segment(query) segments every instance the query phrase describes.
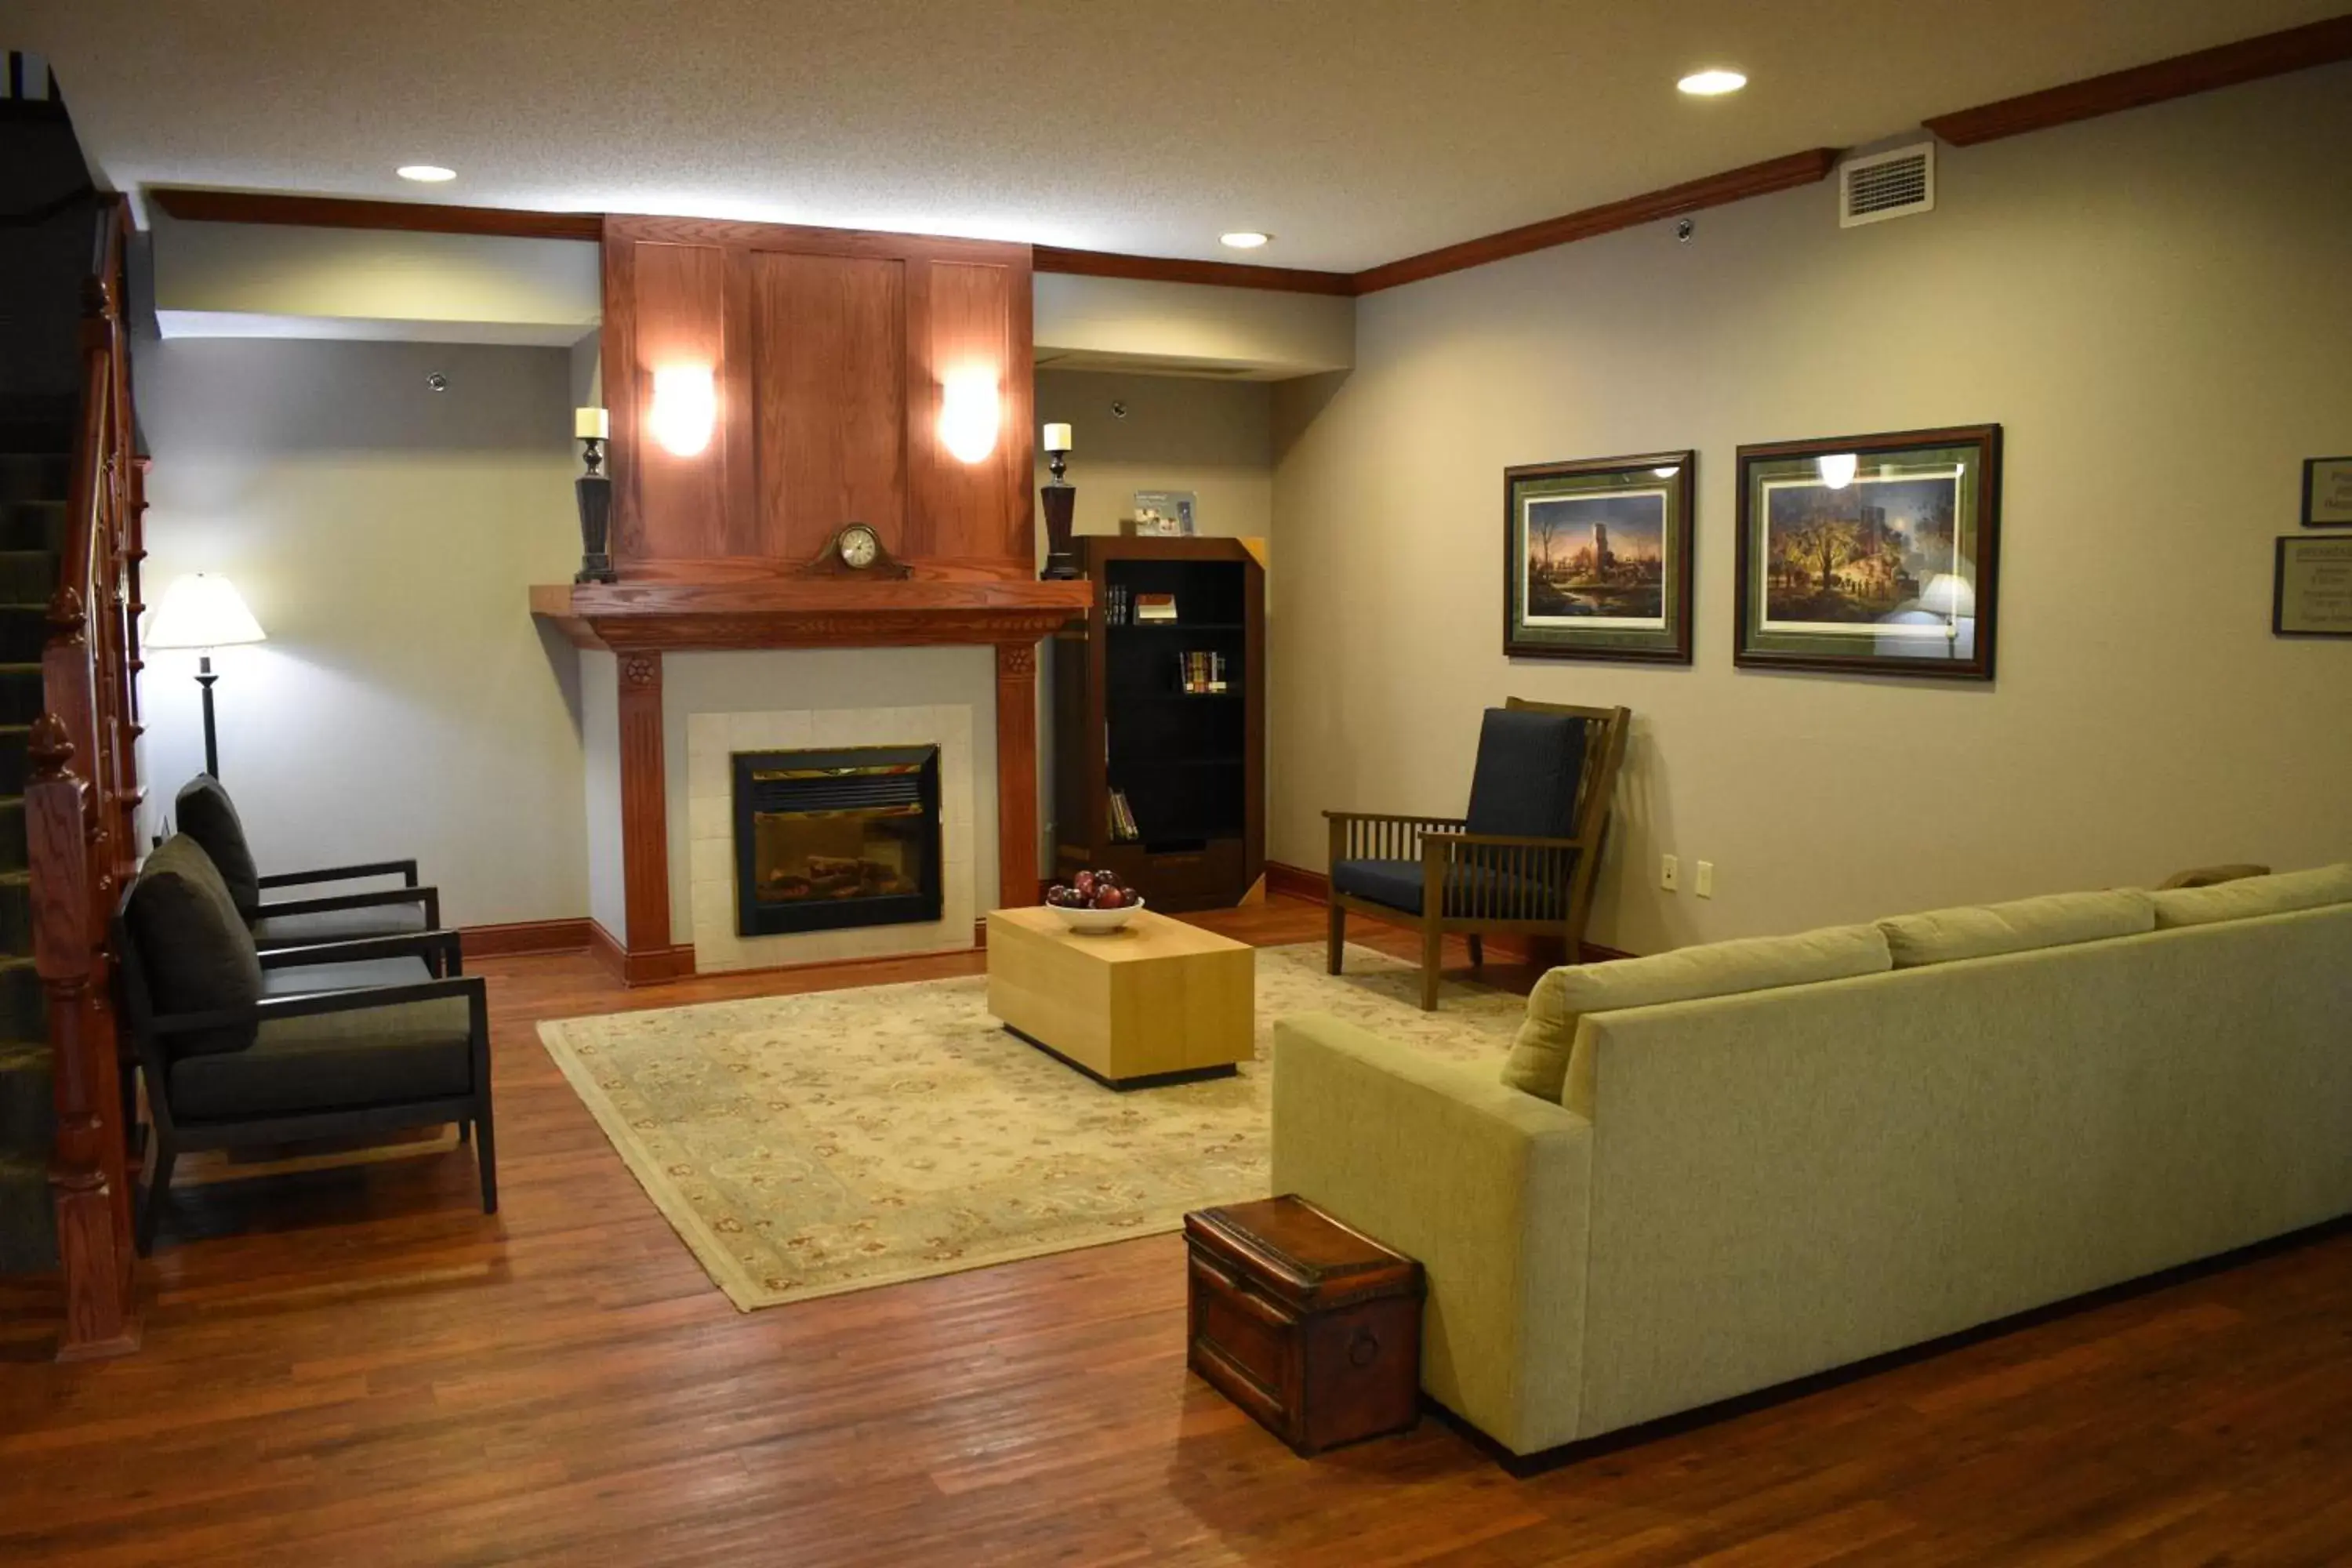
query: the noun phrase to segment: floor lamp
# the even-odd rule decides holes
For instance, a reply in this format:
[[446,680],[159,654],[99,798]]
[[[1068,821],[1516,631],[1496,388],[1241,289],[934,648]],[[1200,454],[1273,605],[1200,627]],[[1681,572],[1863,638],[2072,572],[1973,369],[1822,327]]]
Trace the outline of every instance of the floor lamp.
[[266,636],[229,579],[215,574],[194,574],[180,577],[171,584],[150,620],[142,643],[148,648],[194,648],[201,650],[196,680],[201,687],[205,773],[219,777],[213,689],[217,678],[212,668],[211,651],[219,647],[264,641]]

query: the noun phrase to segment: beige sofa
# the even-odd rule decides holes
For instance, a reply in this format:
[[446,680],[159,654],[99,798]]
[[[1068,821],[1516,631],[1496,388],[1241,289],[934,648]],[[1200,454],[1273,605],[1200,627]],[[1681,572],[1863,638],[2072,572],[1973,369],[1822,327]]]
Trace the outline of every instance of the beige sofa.
[[1273,1180],[1425,1263],[1429,1285],[1422,1380],[1430,1394],[1512,1450],[1529,1454],[1801,1377],[2352,1213],[2352,866],[2176,891],[2072,895],[1552,972],[1538,988],[1507,1075],[1433,1059],[1323,1015],[1278,1020],[1274,1064]]

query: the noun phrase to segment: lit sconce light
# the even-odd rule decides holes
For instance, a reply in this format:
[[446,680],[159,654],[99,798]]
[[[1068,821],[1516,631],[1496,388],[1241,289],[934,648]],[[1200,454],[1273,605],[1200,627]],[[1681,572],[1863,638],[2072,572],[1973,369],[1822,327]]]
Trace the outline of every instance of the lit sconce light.
[[982,368],[969,368],[950,373],[943,381],[939,429],[942,441],[951,454],[964,464],[976,464],[989,457],[996,446],[1001,420],[1000,394],[994,372]]
[[1831,489],[1843,489],[1853,482],[1858,469],[1858,458],[1855,454],[1825,454],[1817,459],[1818,473],[1822,482]]
[[1653,471],[1655,477],[1663,479],[1672,479],[1679,473],[1679,465],[1655,467]]
[[652,403],[647,416],[647,426],[654,438],[668,452],[682,458],[697,456],[708,447],[715,425],[716,405],[714,374],[708,364],[660,368],[655,371]]

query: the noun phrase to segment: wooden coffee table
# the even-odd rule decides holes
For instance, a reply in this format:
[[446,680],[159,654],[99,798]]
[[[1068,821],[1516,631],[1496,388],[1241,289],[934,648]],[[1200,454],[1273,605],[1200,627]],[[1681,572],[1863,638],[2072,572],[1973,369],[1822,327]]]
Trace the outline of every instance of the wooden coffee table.
[[1255,953],[1250,946],[1144,910],[1118,932],[1098,936],[1074,936],[1049,909],[1039,907],[993,910],[987,918],[988,1006],[1010,1032],[1114,1089],[1129,1089],[1231,1074],[1254,1054]]

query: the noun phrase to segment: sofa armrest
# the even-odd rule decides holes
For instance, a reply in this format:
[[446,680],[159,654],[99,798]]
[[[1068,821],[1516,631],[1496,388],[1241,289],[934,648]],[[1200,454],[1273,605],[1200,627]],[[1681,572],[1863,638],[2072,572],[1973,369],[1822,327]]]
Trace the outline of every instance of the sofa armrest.
[[1591,1123],[1560,1106],[1503,1086],[1496,1066],[1444,1062],[1326,1015],[1299,1015],[1276,1021],[1273,1074],[1273,1191],[1297,1194],[1423,1264],[1428,1283],[1422,1354],[1423,1388],[1514,1452],[1529,1453],[1575,1438],[1581,1379],[1581,1340]]

